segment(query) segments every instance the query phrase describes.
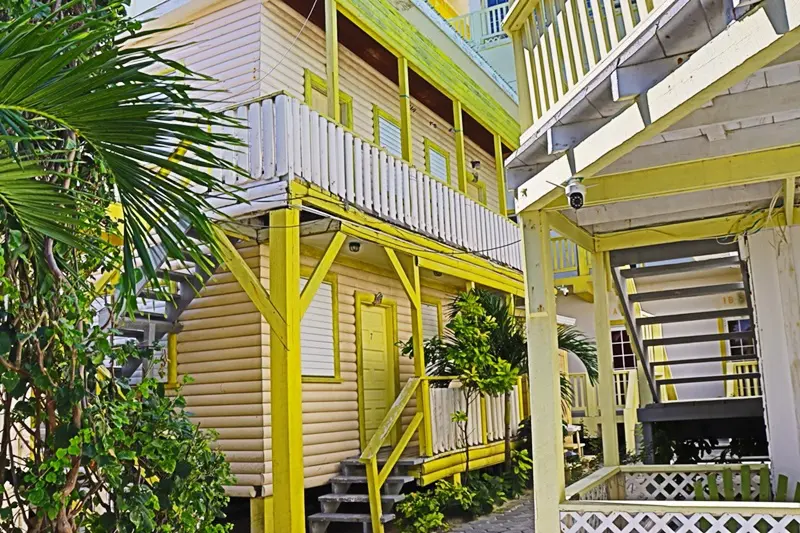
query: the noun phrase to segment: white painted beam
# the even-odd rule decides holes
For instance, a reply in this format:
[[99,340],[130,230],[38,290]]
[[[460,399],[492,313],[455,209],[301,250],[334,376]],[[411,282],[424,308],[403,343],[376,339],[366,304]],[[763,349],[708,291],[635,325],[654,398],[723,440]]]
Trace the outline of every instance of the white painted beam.
[[694,54],[679,68],[649,90],[636,102],[573,149],[574,160],[568,161],[566,154],[523,185],[517,210],[547,206],[560,192],[546,182],[561,184],[575,175],[587,178],[595,175],[611,163],[633,150],[643,142],[662,132],[728,88],[738,83],[800,43],[800,32],[796,29],[800,21],[800,0],[781,0],[788,13],[784,30],[793,30],[786,33],[778,32],[764,9],[759,9],[744,18],[733,23]]
[[570,124],[554,126],[547,131],[548,154],[556,154],[564,152],[576,146],[595,131],[609,122],[612,118],[604,118],[578,122]]
[[644,63],[616,68],[611,76],[612,98],[616,101],[634,98],[650,89],[685,62],[691,54],[681,54]]
[[726,131],[722,124],[710,125],[712,126],[701,127],[700,130],[706,137],[709,142],[723,141],[723,140],[727,139]]

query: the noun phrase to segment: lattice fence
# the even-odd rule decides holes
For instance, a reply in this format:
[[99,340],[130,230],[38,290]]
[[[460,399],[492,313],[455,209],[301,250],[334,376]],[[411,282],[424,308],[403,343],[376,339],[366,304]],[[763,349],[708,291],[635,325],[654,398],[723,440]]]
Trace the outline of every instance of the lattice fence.
[[[703,485],[705,494],[709,494],[708,484],[709,472],[626,472],[624,480],[626,500],[656,500],[663,501],[686,500],[695,500],[694,486],[695,480],[700,480]],[[750,479],[750,500],[756,499],[760,490],[760,479],[758,469],[753,469],[748,472]],[[742,499],[742,472],[737,470],[732,472],[733,489],[735,499]],[[721,474],[716,479],[719,493],[723,492]]]
[[619,511],[608,513],[588,511],[577,512],[573,511],[561,511],[561,533],[568,533],[730,533],[760,533],[767,531],[774,533],[795,533],[800,527],[800,516],[774,516],[759,514],[748,516],[731,513],[725,513],[717,515],[709,513],[676,513],[630,512]]

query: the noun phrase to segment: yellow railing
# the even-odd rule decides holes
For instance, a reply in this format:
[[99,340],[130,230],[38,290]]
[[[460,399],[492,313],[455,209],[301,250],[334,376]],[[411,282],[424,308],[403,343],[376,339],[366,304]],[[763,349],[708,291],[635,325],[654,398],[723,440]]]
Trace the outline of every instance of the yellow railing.
[[[597,400],[597,389],[589,383],[588,376],[585,372],[583,373],[569,373],[568,378],[572,387],[573,397],[573,401],[571,406],[573,410],[584,410],[588,416],[594,416],[598,405]],[[626,405],[631,376],[636,374],[636,370],[614,370],[614,390],[615,404],[617,408],[624,408]]]
[[523,131],[553,108],[602,61],[652,12],[659,0],[622,0],[618,3],[598,0],[580,0],[566,3],[562,0],[518,0],[513,5],[504,23],[504,29],[512,36],[519,90],[520,114]]
[[[760,378],[741,378],[733,381],[733,397],[757,397],[762,395]],[[734,375],[739,374],[747,374],[759,372],[759,364],[755,361],[748,361],[744,362],[735,362],[731,364],[732,372]]]
[[589,275],[591,271],[591,257],[589,252],[578,246],[566,237],[551,237],[551,254],[553,258],[553,270],[555,274],[574,272],[578,276]]
[[369,501],[373,533],[383,533],[381,493],[381,488],[389,476],[400,457],[423,420],[423,413],[417,411],[397,444],[391,452],[382,468],[378,468],[378,454],[381,448],[392,433],[393,429],[400,419],[403,412],[411,398],[413,398],[422,380],[418,377],[410,379],[403,388],[378,428],[371,438],[361,455],[360,460],[365,466],[368,487]]

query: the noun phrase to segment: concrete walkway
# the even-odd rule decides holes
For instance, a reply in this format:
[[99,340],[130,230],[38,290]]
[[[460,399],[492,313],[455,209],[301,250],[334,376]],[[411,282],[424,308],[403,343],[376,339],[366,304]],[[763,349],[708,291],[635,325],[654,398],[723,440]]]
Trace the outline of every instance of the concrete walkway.
[[533,533],[533,504],[530,494],[508,504],[502,509],[492,514],[480,518],[472,522],[455,527],[450,533]]

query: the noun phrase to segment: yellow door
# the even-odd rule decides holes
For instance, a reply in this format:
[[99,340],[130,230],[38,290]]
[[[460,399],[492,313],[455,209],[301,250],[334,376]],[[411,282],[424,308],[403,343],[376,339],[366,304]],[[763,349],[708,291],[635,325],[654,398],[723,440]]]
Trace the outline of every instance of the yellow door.
[[383,420],[395,397],[393,354],[391,308],[363,304],[361,308],[361,371],[362,375],[361,400],[364,443],[368,442]]

